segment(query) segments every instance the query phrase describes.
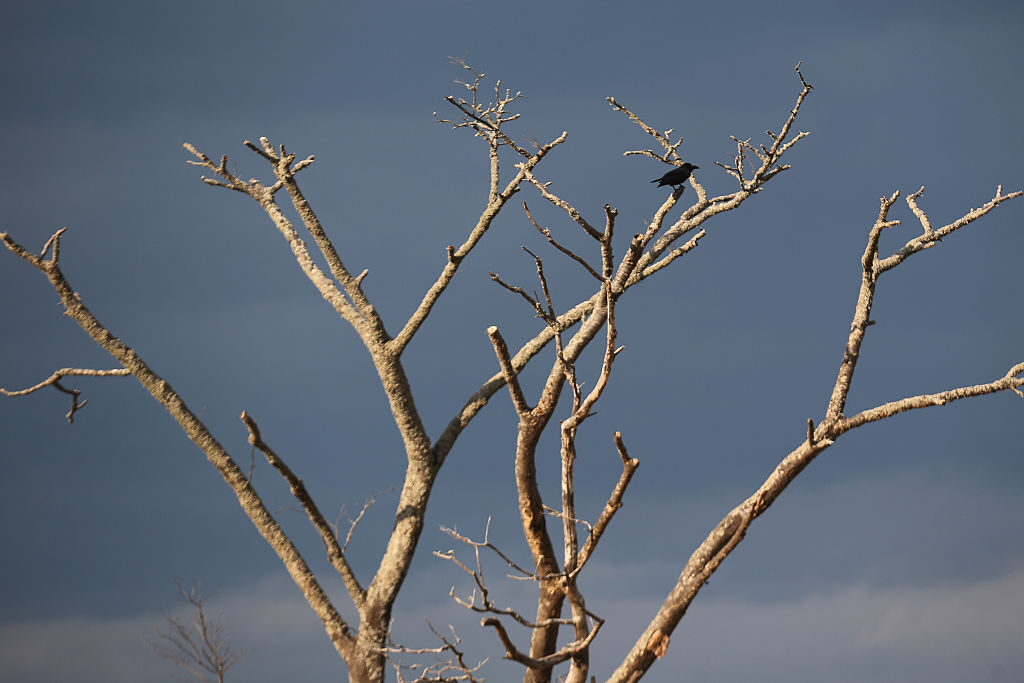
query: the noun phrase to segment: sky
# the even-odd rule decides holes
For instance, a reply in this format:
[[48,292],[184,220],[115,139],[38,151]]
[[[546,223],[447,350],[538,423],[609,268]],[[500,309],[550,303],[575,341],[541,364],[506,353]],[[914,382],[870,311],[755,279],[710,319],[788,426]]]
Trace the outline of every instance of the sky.
[[[659,130],[674,128],[702,184],[714,195],[735,189],[716,162],[732,162],[731,135],[761,143],[782,124],[800,89],[795,63],[813,86],[795,127],[812,133],[786,155],[791,167],[738,210],[713,218],[699,248],[624,298],[618,312],[620,353],[607,393],[580,435],[579,513],[594,520],[621,469],[610,435],[619,430],[641,467],[581,584],[589,608],[608,619],[593,653],[594,675],[605,678],[633,644],[705,534],[804,439],[807,418],[822,417],[842,357],[860,281],[860,259],[882,195],[926,189],[919,203],[939,227],[1003,192],[1022,189],[1024,9],[1012,2],[467,3],[185,2],[8,3],[0,23],[1,230],[36,251],[61,226],[63,271],[92,312],[175,388],[240,463],[250,459],[242,409],[342,525],[376,495],[348,550],[358,575],[369,578],[392,520],[405,457],[371,364],[358,339],[312,289],[269,220],[249,198],[204,185],[181,145],[188,141],[213,158],[226,153],[244,178],[271,174],[240,142],[262,136],[316,162],[300,176],[302,188],[352,271],[369,270],[365,288],[392,331],[409,315],[487,201],[487,155],[480,141],[433,120],[452,113],[442,97],[465,92],[449,57],[460,57],[526,97],[510,130],[519,140],[569,138],[539,167],[539,176],[598,224],[610,202],[623,241],[648,221],[668,193],[648,183],[667,168],[622,151],[650,147],[649,137],[603,100],[612,95]],[[1005,681],[1024,680],[1024,445],[1024,402],[1007,392],[908,414],[847,433],[796,480],[701,592],[645,681]],[[166,616],[187,616],[172,580],[199,581],[245,656],[228,677],[253,683],[346,680],[345,670],[311,610],[202,453],[131,377],[70,381],[90,402],[69,426],[67,397],[52,390],[0,401],[0,546],[0,681],[169,681],[175,673],[144,644]],[[847,414],[902,397],[993,381],[1024,358],[1020,256],[1024,248],[1024,199],[1012,201],[882,277]],[[512,475],[516,416],[501,392],[461,436],[437,482],[420,548],[396,609],[395,634],[410,647],[434,644],[425,622],[454,626],[489,681],[518,679],[494,638],[447,595],[472,590],[465,576],[430,552],[454,547],[442,525],[479,537],[491,516],[491,540],[524,561]],[[404,358],[422,418],[434,436],[497,366],[485,329],[497,323],[512,347],[538,332],[531,309],[489,281],[488,270],[533,289],[534,265],[520,244],[544,255],[556,305],[566,309],[590,291],[586,275],[544,245],[513,201],[463,268]],[[9,253],[0,254],[0,387],[21,390],[62,367],[113,367],[111,359],[65,317],[46,279]],[[312,532],[273,471],[257,463],[254,485],[322,578],[343,614],[353,613]],[[557,236],[586,248],[574,225],[528,188],[520,195]],[[489,564],[493,598],[532,613],[531,590]],[[880,251],[889,254],[921,229],[901,199]],[[557,501],[557,442],[548,439],[540,464],[546,498]],[[541,365],[524,372],[525,389],[537,395]]]

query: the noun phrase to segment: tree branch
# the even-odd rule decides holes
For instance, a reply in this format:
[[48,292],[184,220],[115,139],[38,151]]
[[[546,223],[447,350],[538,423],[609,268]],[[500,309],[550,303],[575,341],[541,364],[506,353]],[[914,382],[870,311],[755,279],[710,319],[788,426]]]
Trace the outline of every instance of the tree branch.
[[[361,292],[360,284],[363,277],[353,278],[343,266],[323,232],[314,214],[299,192],[293,176],[294,170],[289,170],[289,162],[293,155],[278,157],[266,138],[260,138],[264,152],[248,141],[244,143],[273,164],[279,183],[269,188],[253,178],[248,184],[226,170],[227,157],[223,156],[220,164],[216,165],[187,142],[183,146],[201,161],[188,163],[209,168],[226,179],[228,184],[213,182],[204,177],[204,182],[237,190],[251,197],[261,206],[287,241],[300,268],[326,301],[354,328],[368,348],[384,334],[382,324]],[[327,248],[334,257],[327,260],[337,284],[317,267],[306,246],[292,223],[284,214],[274,198],[275,191],[287,185],[297,209],[318,242],[327,241],[320,248]],[[356,294],[351,302],[339,288],[339,284],[345,287],[349,295]]]
[[578,263],[593,277],[599,281],[603,280],[602,276],[597,273],[587,262],[587,261],[559,243],[553,237],[549,228],[541,228],[533,217],[526,202],[524,200],[523,208],[529,220],[536,230],[544,236],[552,246]]
[[335,609],[299,552],[264,505],[243,472],[227,452],[166,381],[158,375],[130,348],[113,335],[86,307],[67,281],[59,266],[59,245],[62,229],[52,237],[53,255],[47,260],[34,256],[3,233],[0,237],[10,251],[20,256],[47,277],[60,298],[67,314],[100,346],[113,356],[167,411],[179,424],[188,437],[206,454],[207,458],[233,490],[241,506],[260,533],[277,554],[319,618],[340,655],[347,659],[355,643],[348,626]]
[[308,518],[321,537],[329,561],[341,577],[356,607],[361,608],[366,598],[365,590],[361,587],[348,562],[334,532],[319,510],[302,481],[291,469],[265,442],[255,421],[247,412],[243,411],[240,417],[249,432],[249,443],[263,453],[269,464],[277,470],[289,485],[291,494],[297,499],[306,513]]
[[[80,390],[67,388],[62,385],[59,380],[66,376],[95,376],[99,377],[116,376],[125,376],[129,374],[128,370],[123,368],[104,370],[73,368],[62,368],[54,372],[50,377],[31,387],[21,390],[11,391],[0,387],[0,395],[11,397],[17,397],[30,394],[50,385],[62,392],[72,396],[72,405],[66,416],[69,423],[73,423],[75,413],[87,404],[88,400],[79,402]],[[4,242],[8,240],[4,234]]]
[[[762,164],[753,178],[738,192],[711,199],[703,199],[686,211],[655,247],[640,257],[638,267],[619,268],[618,275],[626,274],[629,278],[621,281],[616,277],[615,292],[623,292],[664,268],[672,260],[696,247],[702,234],[697,235],[664,262],[654,262],[658,257],[671,247],[674,241],[701,226],[705,221],[718,214],[736,208],[772,178],[789,166],[773,167]],[[466,401],[462,407],[451,419],[433,445],[434,458],[442,463],[460,433],[504,384],[504,375],[499,372],[488,379]],[[512,357],[512,366],[516,374],[554,338],[554,332],[546,325],[535,337],[524,344]],[[580,302],[558,318],[558,329],[568,329],[593,312],[601,299],[601,293],[596,293],[588,299]],[[665,217],[679,198],[673,193],[658,210],[638,244],[643,247],[661,230]],[[787,136],[810,88],[799,73],[803,87],[782,129]],[[800,133],[791,140],[780,145],[777,150],[775,162],[797,142],[810,133]],[[653,130],[612,98],[608,98],[613,106],[627,113],[647,131]],[[777,140],[785,141],[781,134]]]
[[623,471],[606,504],[583,546],[576,561],[575,573],[578,574],[592,555],[599,541],[615,514],[623,505],[622,500],[626,489],[639,465],[639,459],[630,458],[620,433],[616,431],[614,438],[616,446],[623,463]]
[[438,278],[430,288],[417,308],[390,345],[394,353],[400,354],[408,344],[426,319],[436,302],[454,277],[460,264],[480,240],[490,227],[494,219],[511,196],[517,191],[531,169],[537,165],[551,149],[562,143],[568,135],[564,131],[560,136],[542,147],[522,164],[519,171],[502,192],[493,195],[467,239],[459,248],[449,254],[448,260]]
[[1020,391],[1020,387],[1024,386],[1024,363],[1020,363],[1011,368],[1002,378],[989,383],[962,387],[937,393],[910,397],[886,403],[859,413],[840,422],[836,427],[841,433],[868,423],[875,422],[908,411],[933,406],[941,406],[953,401],[1009,390],[1024,398],[1024,392]]
[[917,396],[887,403],[846,418],[842,413],[867,327],[871,325],[870,314],[879,275],[900,263],[908,256],[934,244],[936,236],[944,235],[977,219],[1005,200],[1022,194],[1002,195],[1000,187],[992,201],[939,230],[930,229],[929,221],[915,204],[921,190],[908,197],[908,204],[922,224],[923,234],[885,261],[878,258],[878,246],[882,230],[899,225],[899,221],[888,219],[888,212],[899,196],[899,191],[881,199],[879,214],[870,231],[862,259],[862,280],[850,333],[837,380],[827,407],[825,419],[815,428],[812,420],[808,420],[806,440],[784,458],[757,491],[729,513],[710,533],[689,559],[674,587],[644,632],[609,680],[618,683],[638,680],[656,659],[664,655],[670,635],[706,581],[743,538],[749,525],[769,507],[805,467],[844,433],[856,427],[915,409],[947,403],[956,400],[1009,390],[1024,398],[1020,387],[1024,385],[1024,362],[1013,366],[1002,378],[986,384],[964,387],[934,394]]
[[571,642],[552,654],[536,658],[531,657],[520,652],[512,642],[500,620],[495,617],[486,617],[480,621],[483,627],[493,627],[506,650],[505,658],[518,662],[534,670],[541,670],[548,669],[566,661],[587,648],[593,640],[600,628],[602,622],[598,622],[584,640]]
[[531,411],[527,404],[511,360],[507,346],[496,326],[492,326],[487,329],[487,333],[494,347],[505,381],[509,388],[514,407],[518,415],[523,416]]
[[992,199],[979,208],[972,209],[955,221],[935,230],[931,230],[927,215],[916,205],[916,199],[924,192],[924,187],[907,197],[907,202],[911,209],[922,223],[923,233],[917,237],[909,241],[905,245],[890,256],[877,262],[876,267],[876,275],[891,269],[912,255],[929,248],[946,236],[985,215],[1007,200],[1020,197],[1024,192],[1017,191],[1002,195],[1002,185],[998,185]]

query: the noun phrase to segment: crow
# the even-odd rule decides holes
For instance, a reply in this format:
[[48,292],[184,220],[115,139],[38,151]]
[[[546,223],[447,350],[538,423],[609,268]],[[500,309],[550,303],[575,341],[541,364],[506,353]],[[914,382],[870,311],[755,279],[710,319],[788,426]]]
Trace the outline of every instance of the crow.
[[650,181],[652,183],[658,183],[658,187],[669,185],[677,188],[684,183],[691,175],[692,171],[700,167],[687,162],[664,174],[661,178]]

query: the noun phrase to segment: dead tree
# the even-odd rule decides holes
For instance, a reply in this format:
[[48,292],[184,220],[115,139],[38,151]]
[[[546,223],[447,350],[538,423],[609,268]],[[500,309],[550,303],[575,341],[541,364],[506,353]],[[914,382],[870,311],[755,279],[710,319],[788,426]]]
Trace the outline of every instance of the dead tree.
[[[429,653],[448,659],[425,669],[394,666],[401,681],[409,671],[420,681],[477,680],[476,667],[466,663],[458,638],[443,637],[439,648],[411,649],[390,642],[392,609],[418,544],[434,482],[461,433],[496,392],[507,386],[519,421],[514,467],[523,532],[532,556],[523,566],[500,554],[514,570],[539,585],[535,618],[492,602],[478,564],[481,551],[502,552],[486,537],[481,543],[461,536],[476,552],[476,569],[461,561],[454,552],[443,554],[473,576],[480,595],[462,603],[486,615],[481,624],[494,630],[507,656],[523,665],[527,682],[550,681],[554,667],[568,662],[567,681],[584,681],[591,677],[588,652],[604,621],[588,609],[576,582],[620,505],[638,461],[628,454],[622,436],[613,438],[624,468],[604,507],[581,540],[574,496],[575,435],[601,397],[618,351],[615,306],[635,286],[696,250],[706,233],[705,224],[767,189],[774,178],[790,168],[783,157],[808,134],[793,127],[811,89],[797,66],[800,89],[789,112],[763,145],[735,137],[732,162],[717,164],[737,182],[734,192],[710,197],[695,175],[688,178],[697,198],[676,213],[685,185],[669,194],[640,233],[616,241],[616,209],[605,204],[602,227],[595,227],[572,203],[552,193],[537,173],[542,161],[566,139],[567,132],[545,143],[525,144],[511,136],[506,125],[519,117],[510,109],[521,95],[495,85],[493,102],[487,102],[480,85],[484,75],[457,61],[467,74],[467,97],[447,97],[456,115],[440,121],[471,132],[485,143],[491,168],[486,205],[460,246],[449,246],[439,273],[412,314],[397,331],[389,331],[362,286],[368,271],[356,274],[347,267],[299,187],[295,176],[314,162],[312,155],[302,160],[266,139],[243,143],[271,167],[274,181],[244,180],[229,168],[226,155],[215,161],[186,143],[197,164],[209,173],[203,182],[244,194],[259,204],[285,239],[297,263],[326,302],[356,331],[374,364],[404,446],[407,466],[387,546],[372,577],[357,577],[347,559],[345,547],[296,474],[263,437],[252,415],[241,413],[251,443],[283,477],[315,529],[359,616],[355,625],[342,618],[295,545],[263,503],[246,473],[172,387],[89,311],[60,270],[61,229],[35,255],[3,233],[6,248],[46,275],[71,317],[121,365],[110,371],[65,369],[17,395],[34,392],[69,375],[131,374],[171,414],[230,486],[246,514],[280,558],[347,665],[352,682],[383,681],[388,657]],[[492,279],[525,300],[545,325],[513,354],[496,326],[487,330],[500,369],[459,407],[439,437],[431,441],[420,418],[401,357],[464,262],[517,192],[528,186],[564,213],[596,244],[598,260],[589,259],[559,242],[551,231],[533,222],[554,248],[572,260],[594,283],[593,294],[561,312],[553,308],[541,258],[535,257],[543,295],[534,295],[494,274]],[[667,649],[670,635],[703,584],[743,538],[751,522],[767,508],[804,467],[850,429],[914,409],[999,391],[1020,392],[1024,362],[990,383],[897,400],[847,417],[843,411],[870,317],[879,276],[1022,192],[1003,194],[999,187],[991,201],[936,230],[917,204],[922,189],[906,198],[923,231],[890,256],[878,255],[879,235],[900,223],[888,216],[900,193],[884,198],[863,255],[860,291],[834,390],[819,421],[807,420],[804,438],[756,492],[729,512],[691,556],[663,604],[609,681],[637,681]],[[538,441],[568,390],[570,410],[561,424],[561,502],[556,508],[541,499],[536,466]],[[654,139],[657,149],[627,151],[679,167],[681,138],[656,130],[612,97],[607,101]],[[549,346],[554,347],[543,391],[531,402],[517,380],[520,372]],[[603,345],[602,362],[592,389],[584,393],[575,363],[593,342]],[[516,645],[503,623],[510,619],[531,628],[528,644]],[[306,230],[328,266],[326,272],[317,265],[299,228]],[[294,225],[279,203],[281,189],[303,224]],[[563,539],[560,558],[548,519],[556,519]],[[572,631],[571,643],[558,647],[561,628]],[[81,405],[75,392],[70,418]],[[513,171],[501,172],[511,156]]]
[[175,584],[180,594],[195,611],[194,619],[191,623],[166,616],[166,626],[156,631],[158,640],[146,640],[157,655],[194,676],[201,683],[206,683],[208,674],[214,676],[217,683],[224,683],[227,670],[241,659],[242,653],[233,647],[220,618],[211,621],[206,611],[206,600],[211,596],[202,594],[196,583],[187,591],[176,579]]

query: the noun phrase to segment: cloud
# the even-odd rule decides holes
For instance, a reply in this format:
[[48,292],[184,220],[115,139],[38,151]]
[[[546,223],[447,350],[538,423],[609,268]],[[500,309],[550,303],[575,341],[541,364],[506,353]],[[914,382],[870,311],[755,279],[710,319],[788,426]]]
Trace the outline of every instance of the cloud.
[[[80,616],[9,623],[0,628],[0,680],[27,683],[132,681],[136,683],[152,683],[184,678],[190,680],[154,654],[146,643],[164,623],[164,614],[148,613],[126,618],[109,618]],[[251,584],[243,589],[215,593],[207,602],[209,617],[222,616],[226,632],[243,652],[243,659],[229,672],[228,679],[270,683],[290,680],[317,681],[336,681],[344,678],[344,669],[320,625],[287,577],[274,576]],[[183,602],[166,611],[167,615],[187,622],[195,615]]]
[[[927,680],[933,683],[1021,679],[1024,661],[1019,645],[1024,629],[1024,572],[1018,571],[994,579],[926,587],[875,588],[851,584],[841,589],[768,604],[727,598],[698,599],[673,636],[668,655],[651,669],[645,682],[760,680],[793,683],[827,680],[840,683]],[[0,679],[24,683],[70,681],[85,683],[129,680],[141,683],[170,680],[172,670],[148,650],[142,639],[163,621],[158,613],[120,619],[77,617],[12,623],[0,629]],[[289,680],[334,681],[344,678],[344,669],[318,623],[286,578],[274,576],[239,590],[216,594],[209,602],[211,614],[222,614],[228,631],[246,655],[228,679],[267,683]],[[502,661],[492,634],[476,626],[478,618],[447,602],[431,602],[404,613],[409,646],[432,646],[423,618],[429,618],[440,630],[455,622],[472,661],[491,656],[483,674],[494,681],[518,677],[516,666]],[[593,653],[594,674],[608,675],[633,642],[637,627],[657,608],[657,601],[624,599],[602,602],[609,620]],[[174,609],[173,617],[189,617],[188,609]]]
[[[725,598],[696,601],[674,634],[667,658],[655,664],[645,682],[746,680],[800,682],[916,681],[948,682],[996,680],[1019,680],[1024,673],[1024,656],[1019,647],[1024,628],[1024,572],[1015,572],[995,579],[923,588],[906,587],[883,589],[852,585],[833,591],[770,604]],[[641,621],[658,606],[625,600],[611,606],[610,611],[622,623]],[[615,659],[621,658],[633,639],[613,628],[601,636],[627,641],[613,650]]]
[[165,675],[157,675],[156,669],[162,669],[157,658],[149,652],[141,638],[142,634],[151,633],[156,620],[149,618],[121,619],[108,620],[88,617],[69,617],[58,619],[10,623],[0,629],[0,680],[28,683],[51,683],[55,681],[137,681],[141,683],[168,680]]

